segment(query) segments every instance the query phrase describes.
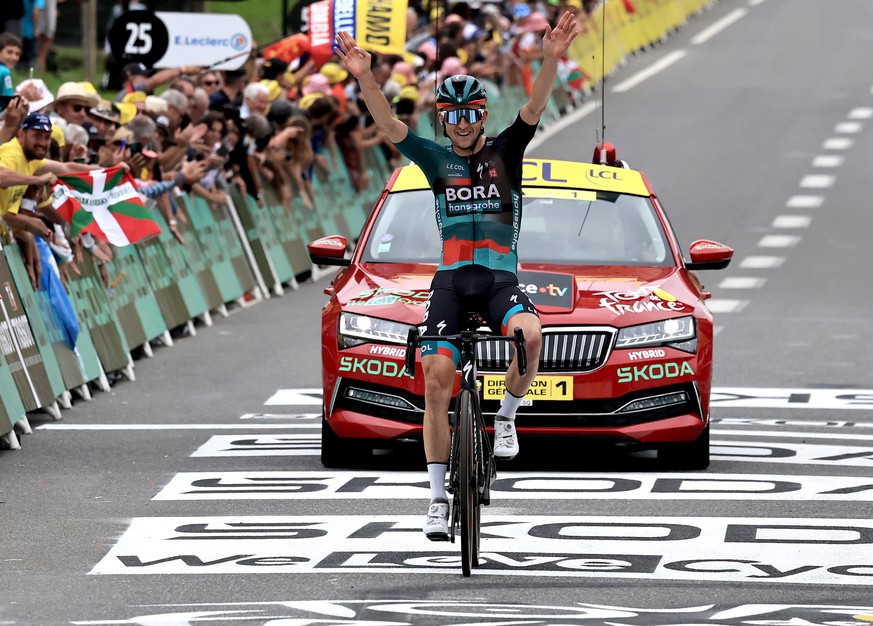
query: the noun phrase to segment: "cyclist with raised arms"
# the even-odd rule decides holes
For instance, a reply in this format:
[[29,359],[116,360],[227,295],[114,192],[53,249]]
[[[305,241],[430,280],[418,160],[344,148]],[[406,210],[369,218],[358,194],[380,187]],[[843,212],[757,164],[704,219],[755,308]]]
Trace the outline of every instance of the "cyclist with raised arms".
[[[460,333],[467,311],[480,314],[494,331],[506,332],[520,326],[526,339],[528,370],[524,377],[519,376],[514,360],[507,373],[504,398],[495,418],[494,457],[512,459],[519,450],[514,422],[516,410],[536,374],[542,340],[540,323],[534,306],[517,285],[517,245],[522,209],[522,162],[525,151],[546,108],[556,76],[558,62],[578,34],[579,26],[574,15],[565,11],[554,28],[546,28],[543,44],[544,59],[530,96],[511,125],[494,138],[485,137],[484,126],[488,116],[485,89],[480,81],[468,75],[451,75],[439,85],[436,97],[440,123],[451,145],[447,147],[417,135],[405,123],[395,118],[371,71],[371,55],[359,47],[347,31],[336,34],[336,50],[345,67],[359,82],[361,94],[373,119],[402,154],[421,167],[434,192],[436,217],[442,243],[441,261],[432,282],[421,331],[425,335],[451,335]],[[431,494],[424,532],[433,541],[448,541],[448,500],[444,486],[451,435],[447,417],[459,353],[449,342],[424,342],[421,351],[425,383],[425,410],[423,434]]]

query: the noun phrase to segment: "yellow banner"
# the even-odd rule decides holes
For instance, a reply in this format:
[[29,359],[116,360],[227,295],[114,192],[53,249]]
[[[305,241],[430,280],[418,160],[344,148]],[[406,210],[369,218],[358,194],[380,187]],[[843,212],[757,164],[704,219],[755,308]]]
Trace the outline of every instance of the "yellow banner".
[[[406,11],[409,3],[404,0],[357,0],[355,38],[358,44],[363,48],[370,51],[388,54],[401,54],[405,53],[406,31]],[[338,0],[335,5],[338,9],[341,4]]]

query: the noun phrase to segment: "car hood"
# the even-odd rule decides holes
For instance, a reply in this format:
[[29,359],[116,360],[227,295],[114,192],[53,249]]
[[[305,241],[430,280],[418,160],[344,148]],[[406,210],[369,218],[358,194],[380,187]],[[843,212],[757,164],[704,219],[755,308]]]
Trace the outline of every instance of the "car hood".
[[[536,306],[544,325],[600,324],[621,327],[664,318],[691,314],[699,302],[699,293],[694,290],[683,269],[675,267],[581,267],[522,265],[518,273],[520,286]],[[354,266],[352,273],[337,292],[338,301],[344,310],[416,325],[421,322],[435,266],[429,265],[371,263]]]
[[337,292],[337,298],[343,310],[410,324],[419,324],[422,320],[432,278],[436,268],[432,265],[414,264],[401,264],[367,263],[352,267],[352,273]]

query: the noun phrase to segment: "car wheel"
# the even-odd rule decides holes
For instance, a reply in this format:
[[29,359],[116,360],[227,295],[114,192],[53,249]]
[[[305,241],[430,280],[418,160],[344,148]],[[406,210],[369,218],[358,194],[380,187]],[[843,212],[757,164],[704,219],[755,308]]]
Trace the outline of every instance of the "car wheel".
[[708,468],[710,461],[710,447],[709,426],[708,424],[694,442],[666,444],[658,448],[657,457],[659,464],[669,469],[680,470],[702,470]]
[[338,468],[349,467],[364,459],[365,449],[354,440],[347,439],[337,436],[323,416],[322,421],[321,446],[321,461],[323,466],[330,468]]

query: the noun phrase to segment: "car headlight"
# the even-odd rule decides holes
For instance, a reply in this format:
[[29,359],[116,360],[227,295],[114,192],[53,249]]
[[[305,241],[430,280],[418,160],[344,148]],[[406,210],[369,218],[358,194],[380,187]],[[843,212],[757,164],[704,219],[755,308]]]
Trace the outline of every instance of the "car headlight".
[[633,348],[662,345],[667,345],[691,353],[696,352],[696,325],[692,316],[686,316],[623,328],[619,330],[616,343],[616,348]]
[[348,348],[370,342],[405,344],[407,340],[408,332],[414,326],[388,320],[344,312],[339,317],[338,344],[339,348]]

